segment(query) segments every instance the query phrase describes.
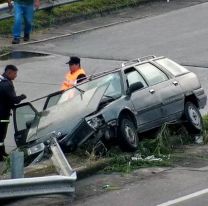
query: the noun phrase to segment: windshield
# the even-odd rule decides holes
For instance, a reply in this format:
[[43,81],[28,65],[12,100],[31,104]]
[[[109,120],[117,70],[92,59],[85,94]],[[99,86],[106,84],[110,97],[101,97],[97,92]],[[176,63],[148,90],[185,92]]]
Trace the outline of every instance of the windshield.
[[[121,96],[122,91],[121,86],[121,78],[119,72],[114,72],[116,73],[111,73],[102,77],[100,77],[96,79],[85,82],[77,86],[77,88],[72,88],[60,94],[60,93],[56,95],[50,97],[50,98],[47,104],[47,108],[57,104],[60,104],[66,101],[69,101],[77,99],[80,101],[80,97],[82,99],[83,92],[85,93],[86,92],[90,90],[93,90],[99,87],[102,87],[104,84],[108,86],[103,96],[103,98],[110,98],[115,99]],[[80,90],[84,91],[82,92]]]

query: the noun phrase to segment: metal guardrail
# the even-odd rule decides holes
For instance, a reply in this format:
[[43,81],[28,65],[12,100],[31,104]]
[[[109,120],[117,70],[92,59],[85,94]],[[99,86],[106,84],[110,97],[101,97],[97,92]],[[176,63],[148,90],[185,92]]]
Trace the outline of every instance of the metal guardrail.
[[[27,178],[23,178],[4,180],[0,180],[0,199],[6,199],[23,197],[39,195],[50,194],[66,194],[75,192],[74,183],[77,178],[76,172],[72,169],[64,155],[56,139],[52,138],[50,145],[50,150],[52,153],[52,161],[56,164],[54,164],[57,170],[60,175],[49,176],[43,177]],[[15,175],[16,174],[21,172],[15,171]],[[12,158],[15,160],[16,158]]]
[[[81,1],[82,0],[48,0],[44,2],[41,1],[41,5],[39,9],[38,10],[48,9],[51,8],[67,4],[69,4]],[[12,10],[10,13],[8,6],[8,4],[6,3],[2,4],[0,4],[0,20],[7,19],[13,16]]]
[[25,178],[16,179],[2,180],[0,182],[0,199],[4,199],[22,197],[32,196],[36,195],[53,194],[63,194],[70,193],[75,191],[74,187],[69,186],[76,180],[76,173],[73,173],[70,177],[64,176],[51,176],[45,177]]
[[[67,4],[69,4],[81,1],[82,0],[47,0],[47,2],[41,2],[41,5],[39,9],[38,10],[48,9],[51,8]],[[12,12],[9,11],[8,4],[6,3],[2,4],[0,4],[0,20],[7,19],[13,16]],[[170,1],[170,0],[166,0],[168,4]]]

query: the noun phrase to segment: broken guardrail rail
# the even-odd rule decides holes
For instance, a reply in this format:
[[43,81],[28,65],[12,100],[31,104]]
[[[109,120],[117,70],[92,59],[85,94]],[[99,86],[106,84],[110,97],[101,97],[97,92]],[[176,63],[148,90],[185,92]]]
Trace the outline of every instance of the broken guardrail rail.
[[[44,1],[41,1],[41,5],[39,9],[38,10],[48,9],[51,8],[67,4],[76,3],[74,2],[82,1],[80,0],[48,0]],[[7,19],[13,16],[13,12],[11,11],[9,11],[8,4],[6,3],[2,3],[4,4],[0,4],[0,20]]]
[[[51,158],[57,170],[60,175],[47,176],[43,177],[25,178],[20,178],[4,180],[0,180],[0,199],[7,199],[23,197],[39,195],[52,194],[67,194],[75,192],[75,189],[72,184],[76,181],[77,177],[76,171],[73,171],[61,149],[56,139],[57,138],[52,138],[50,145],[50,151],[53,153]],[[19,172],[11,171],[17,174]],[[20,173],[20,177],[22,176]]]

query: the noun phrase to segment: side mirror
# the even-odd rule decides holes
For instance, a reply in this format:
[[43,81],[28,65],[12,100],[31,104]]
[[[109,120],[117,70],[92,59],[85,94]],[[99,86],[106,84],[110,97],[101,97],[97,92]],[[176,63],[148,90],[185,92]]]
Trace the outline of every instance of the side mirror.
[[141,82],[137,82],[131,85],[130,86],[127,93],[129,94],[129,95],[138,90],[144,87],[143,83]]

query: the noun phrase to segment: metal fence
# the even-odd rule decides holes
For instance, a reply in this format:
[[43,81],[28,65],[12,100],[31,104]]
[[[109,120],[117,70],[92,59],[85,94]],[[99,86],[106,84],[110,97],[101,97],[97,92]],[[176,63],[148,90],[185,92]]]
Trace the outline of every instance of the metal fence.
[[[13,161],[12,165],[16,166],[12,168],[12,177],[16,176],[15,179],[0,180],[0,199],[7,199],[23,197],[39,195],[52,194],[69,194],[75,192],[74,183],[76,181],[77,177],[76,171],[74,171],[68,162],[59,145],[55,137],[52,137],[50,144],[50,150],[52,153],[52,160],[57,171],[60,175],[47,176],[43,177],[26,178],[22,178],[23,174],[23,168],[20,168],[19,165],[15,164],[21,162],[21,156],[20,152],[16,152],[11,159]],[[22,166],[23,167],[23,163]]]
[[[69,4],[81,1],[83,0],[47,0],[43,2],[41,2],[41,5],[39,9],[38,10],[48,9],[51,8],[67,4]],[[8,4],[6,3],[2,4],[0,4],[0,20],[7,19],[13,16],[13,15],[12,11],[9,11]],[[170,0],[166,0],[168,4],[170,1]]]
[[[48,9],[51,8],[67,4],[76,3],[74,2],[82,1],[80,0],[48,0],[41,2],[41,5],[39,9],[38,10]],[[7,19],[13,16],[13,11],[9,11],[8,4],[6,3],[2,4],[0,4],[0,20]]]
[[0,189],[1,193],[0,194],[0,199],[7,199],[21,197],[50,194],[65,194],[72,193],[75,191],[74,187],[71,187],[72,181],[73,183],[76,179],[76,173],[75,173],[69,177],[67,176],[49,176],[45,177],[27,178],[14,179],[6,180],[1,180]]

